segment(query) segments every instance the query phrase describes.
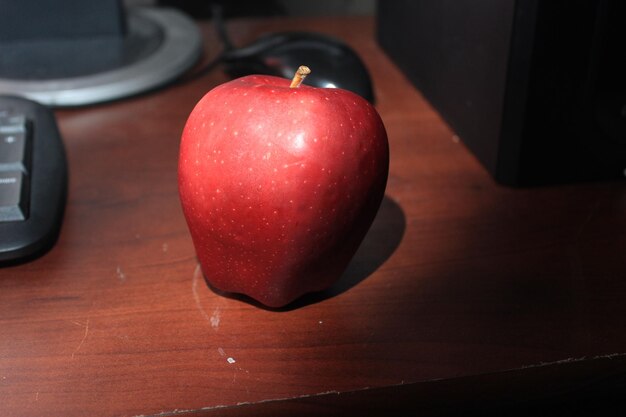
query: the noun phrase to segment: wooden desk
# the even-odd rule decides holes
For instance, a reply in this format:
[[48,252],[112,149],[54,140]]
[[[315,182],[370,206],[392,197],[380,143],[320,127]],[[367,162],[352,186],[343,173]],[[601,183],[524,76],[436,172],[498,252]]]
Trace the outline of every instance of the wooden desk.
[[[228,79],[218,70],[194,82],[110,104],[57,112],[70,163],[69,199],[62,232],[55,248],[34,262],[0,269],[0,416],[271,415],[305,415],[333,411],[346,415],[407,406],[428,409],[515,396],[509,387],[534,395],[560,384],[625,369],[626,335],[626,189],[622,182],[573,185],[516,190],[498,186],[415,89],[380,50],[374,40],[374,21],[366,18],[345,19],[237,21],[230,26],[237,45],[267,31],[293,29],[316,30],[342,37],[359,52],[371,70],[380,112],[388,129],[392,158],[387,195],[376,222],[342,281],[328,293],[303,299],[286,312],[269,311],[211,292],[203,281],[177,197],[176,168],[179,137],[188,113],[207,90]],[[209,25],[203,25],[210,52],[218,49]]]

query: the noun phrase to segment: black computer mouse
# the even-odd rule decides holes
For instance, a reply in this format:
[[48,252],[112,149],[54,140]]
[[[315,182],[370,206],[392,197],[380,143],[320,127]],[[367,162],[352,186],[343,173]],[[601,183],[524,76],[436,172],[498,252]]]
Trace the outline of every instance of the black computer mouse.
[[267,35],[247,46],[230,50],[225,53],[222,61],[230,75],[236,77],[253,74],[262,74],[278,76],[291,79],[299,66],[304,65],[308,66],[312,71],[305,81],[308,85],[325,88],[342,88],[353,92],[373,103],[374,99],[371,79],[368,71],[361,59],[353,50],[340,40],[321,34],[306,32],[284,32]]

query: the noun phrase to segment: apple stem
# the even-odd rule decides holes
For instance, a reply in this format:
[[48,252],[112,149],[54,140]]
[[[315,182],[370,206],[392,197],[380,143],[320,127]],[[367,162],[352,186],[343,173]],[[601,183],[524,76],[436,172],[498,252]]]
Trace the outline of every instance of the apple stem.
[[311,71],[307,66],[299,66],[291,82],[290,87],[291,88],[298,88],[306,77],[308,75],[312,72]]

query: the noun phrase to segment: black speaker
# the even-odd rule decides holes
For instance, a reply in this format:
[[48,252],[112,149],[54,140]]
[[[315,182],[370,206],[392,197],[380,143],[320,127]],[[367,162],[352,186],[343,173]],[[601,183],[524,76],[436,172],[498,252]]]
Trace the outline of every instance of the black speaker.
[[377,35],[380,45],[431,103],[499,183],[518,186],[605,179],[623,178],[626,174],[626,61],[626,2],[618,0],[395,0],[378,2],[377,19]]

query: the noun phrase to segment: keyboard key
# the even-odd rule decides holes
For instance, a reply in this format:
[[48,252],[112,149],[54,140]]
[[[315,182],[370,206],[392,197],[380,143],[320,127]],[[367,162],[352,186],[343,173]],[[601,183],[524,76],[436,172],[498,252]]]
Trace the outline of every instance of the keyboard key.
[[24,163],[26,152],[26,136],[25,132],[18,132],[14,133],[0,133],[0,164],[15,164]]
[[7,133],[24,132],[26,129],[26,117],[21,114],[0,114],[0,133]]
[[0,222],[15,221],[26,220],[26,210],[24,209],[27,205],[25,187],[27,179],[23,173],[19,171],[8,171],[4,172],[0,172]]

